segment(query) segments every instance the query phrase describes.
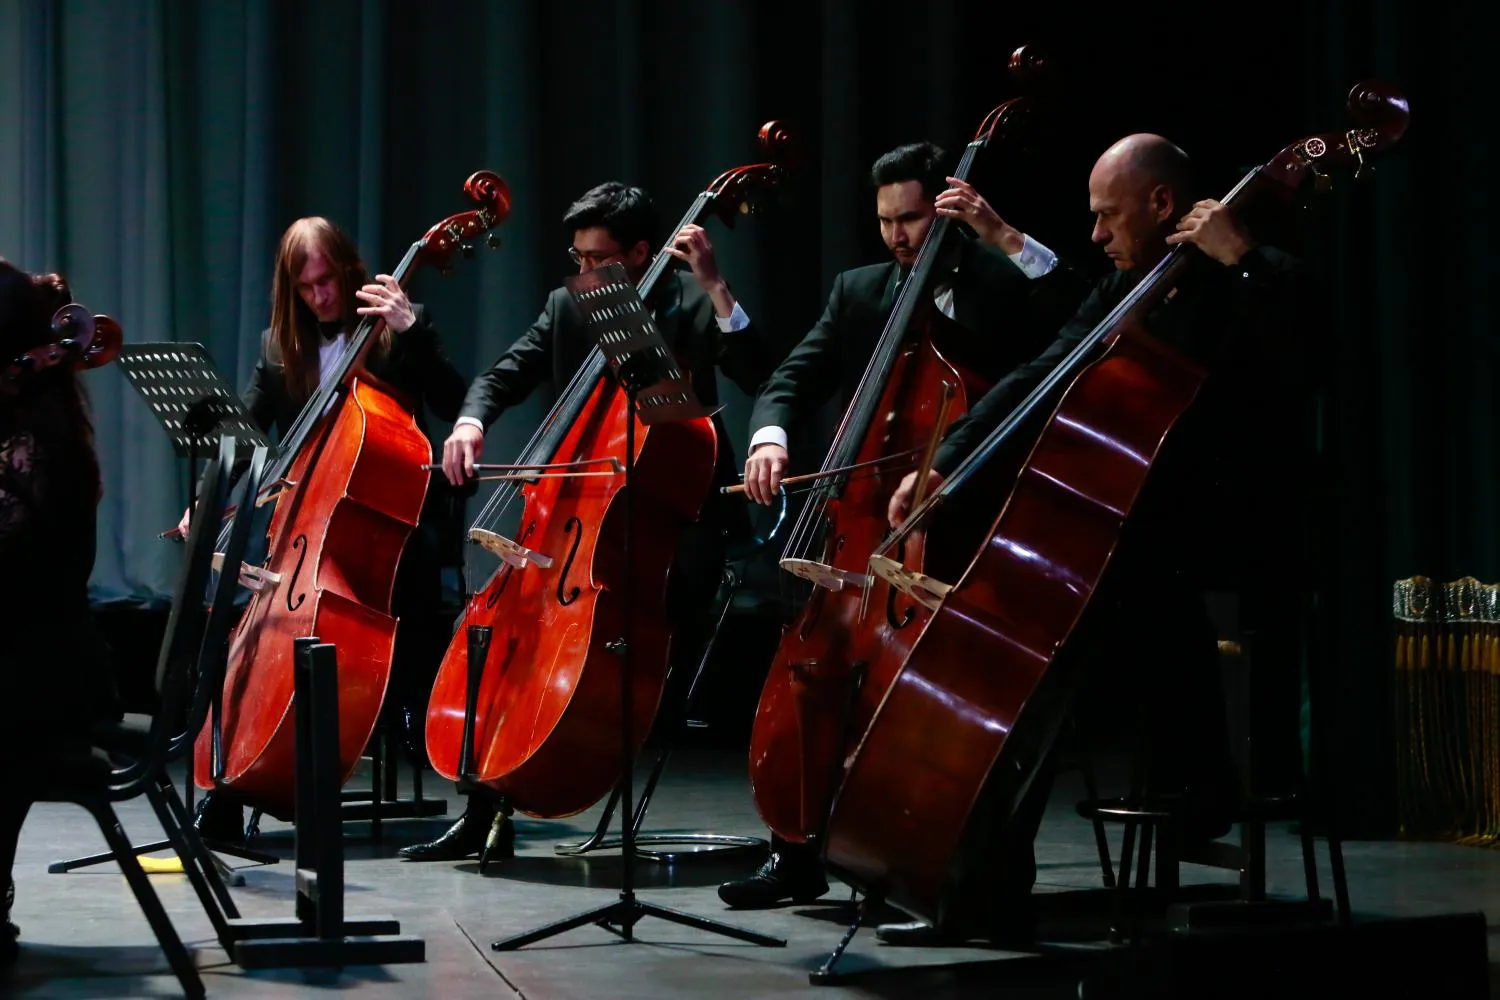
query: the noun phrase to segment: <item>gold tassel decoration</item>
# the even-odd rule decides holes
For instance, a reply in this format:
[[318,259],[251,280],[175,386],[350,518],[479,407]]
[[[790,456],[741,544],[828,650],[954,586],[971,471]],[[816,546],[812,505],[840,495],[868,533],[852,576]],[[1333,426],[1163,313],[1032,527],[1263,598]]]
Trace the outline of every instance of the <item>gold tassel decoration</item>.
[[1491,847],[1500,844],[1500,584],[1483,584],[1471,576],[1438,585],[1419,576],[1396,581],[1393,592],[1393,615],[1395,620],[1394,697],[1399,835],[1404,839],[1445,839],[1465,845]]

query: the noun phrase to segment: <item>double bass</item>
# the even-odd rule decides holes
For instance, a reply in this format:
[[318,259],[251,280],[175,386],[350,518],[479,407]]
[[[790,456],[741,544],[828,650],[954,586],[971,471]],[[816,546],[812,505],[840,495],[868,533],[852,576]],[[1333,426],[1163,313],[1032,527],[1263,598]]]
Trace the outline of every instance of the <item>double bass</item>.
[[[426,737],[433,769],[453,781],[462,776],[502,794],[515,808],[538,817],[568,816],[588,808],[615,785],[622,769],[620,658],[615,642],[623,633],[624,593],[633,590],[631,730],[638,751],[655,717],[665,682],[672,633],[665,606],[666,584],[683,526],[696,518],[712,480],[719,441],[709,417],[646,426],[627,409],[627,399],[596,346],[516,460],[509,481],[490,498],[471,528],[470,538],[501,557],[503,565],[467,602],[435,681],[428,707]],[[757,135],[770,160],[721,173],[696,199],[673,233],[714,214],[731,226],[736,214],[753,212],[783,176],[791,136],[774,120]],[[464,759],[469,673],[468,626],[490,627],[490,646],[478,677],[471,718],[472,762]],[[634,528],[631,566],[621,558],[626,509],[622,463],[628,422],[635,421]],[[677,259],[662,250],[636,285],[643,301]],[[516,504],[522,507],[515,539],[495,530]]]
[[[1077,668],[1059,655],[1097,591],[1137,500],[1167,440],[1211,373],[1205,365],[1151,337],[1143,327],[1147,316],[1207,264],[1194,246],[1175,246],[961,466],[892,534],[871,559],[870,570],[930,608],[928,619],[846,765],[828,824],[826,860],[842,877],[932,922],[961,905],[966,881],[990,860],[993,825],[1010,815],[1058,733]],[[1348,98],[1352,129],[1301,138],[1246,175],[1222,202],[1250,219],[1268,203],[1285,203],[1313,176],[1323,185],[1334,170],[1355,166],[1399,140],[1409,120],[1405,97],[1381,83],[1356,84]],[[894,558],[903,537],[936,521],[933,515],[1037,413],[1057,401],[1014,480],[1008,498],[954,585],[908,572]]]
[[[878,693],[898,667],[925,618],[926,608],[867,573],[868,558],[887,535],[885,510],[892,491],[910,469],[929,464],[943,432],[989,384],[957,361],[945,345],[955,324],[935,308],[931,287],[939,261],[953,249],[953,219],[936,217],[901,288],[857,390],[844,415],[809,496],[792,531],[780,565],[785,571],[814,585],[812,594],[784,632],[762,689],[752,729],[749,764],[754,804],[769,829],[790,842],[805,842],[822,831],[850,733],[860,733],[878,705]],[[1016,97],[987,114],[953,173],[967,181],[981,152],[1028,115],[1027,97]],[[911,569],[928,568],[928,555],[943,551],[929,539],[904,546],[897,557]],[[1010,72],[1023,79],[1041,69],[1042,55],[1024,46],[1011,55]]]
[[[421,467],[431,459],[431,446],[417,425],[410,406],[364,371],[364,362],[382,323],[369,316],[351,333],[347,347],[289,429],[260,494],[241,503],[274,503],[265,562],[240,570],[253,593],[230,639],[217,743],[211,718],[195,744],[195,780],[199,788],[232,788],[241,799],[282,818],[292,814],[294,788],[293,639],[314,635],[338,648],[340,781],[348,780],[379,718],[389,678],[397,623],[390,610],[397,563],[420,514],[431,476]],[[423,264],[448,271],[457,252],[471,253],[473,242],[504,221],[512,208],[508,187],[497,174],[483,170],[468,177],[463,190],[480,207],[443,219],[412,244],[392,275],[403,287]]]

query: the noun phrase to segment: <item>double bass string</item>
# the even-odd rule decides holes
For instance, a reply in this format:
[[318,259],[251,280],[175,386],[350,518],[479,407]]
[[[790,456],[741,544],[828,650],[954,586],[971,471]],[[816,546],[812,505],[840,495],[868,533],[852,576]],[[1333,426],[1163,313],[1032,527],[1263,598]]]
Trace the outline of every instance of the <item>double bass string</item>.
[[[947,238],[953,220],[945,216],[937,216],[930,228],[911,270],[902,282],[894,305],[875,350],[861,377],[850,405],[846,410],[820,471],[826,472],[853,464],[854,455],[847,453],[859,447],[880,400],[889,376],[940,251]],[[800,512],[784,552],[785,557],[805,559],[814,548],[823,522],[822,512],[846,477],[832,476],[810,491],[813,495]],[[986,143],[978,137],[967,145],[953,175],[965,179],[971,174],[977,153]]]
[[[943,499],[962,487],[970,478],[984,467],[997,449],[1014,435],[1018,427],[1025,421],[1066,381],[1072,378],[1093,355],[1100,342],[1109,334],[1117,330],[1124,317],[1156,291],[1166,278],[1189,260],[1185,246],[1174,246],[1095,328],[1063,359],[959,465],[937,490],[910,512],[903,525],[892,533],[876,554],[886,554],[925,518]],[[1261,170],[1257,167],[1247,173],[1223,199],[1223,204],[1231,204]]]

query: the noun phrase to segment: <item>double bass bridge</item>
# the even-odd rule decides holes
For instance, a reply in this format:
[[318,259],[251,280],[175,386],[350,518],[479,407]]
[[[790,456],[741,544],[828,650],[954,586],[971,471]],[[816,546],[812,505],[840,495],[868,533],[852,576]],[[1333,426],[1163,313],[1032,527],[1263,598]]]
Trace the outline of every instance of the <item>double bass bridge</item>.
[[849,588],[865,591],[873,582],[870,576],[847,570],[811,560],[794,558],[783,558],[779,564],[783,570],[794,576],[807,580],[817,586],[833,591],[839,591]]
[[930,610],[937,610],[945,597],[952,590],[952,586],[927,575],[907,568],[901,563],[883,555],[871,555],[869,564],[872,575],[883,580],[892,587]]
[[520,570],[532,564],[542,569],[550,568],[553,562],[552,558],[528,548],[518,542],[485,529],[473,528],[469,532],[469,540],[490,552],[515,569]]
[[[239,584],[249,590],[256,593],[264,591],[268,586],[273,587],[281,582],[281,575],[263,567],[242,563],[239,572]],[[212,559],[212,566],[215,571],[223,571],[224,553],[216,552]]]

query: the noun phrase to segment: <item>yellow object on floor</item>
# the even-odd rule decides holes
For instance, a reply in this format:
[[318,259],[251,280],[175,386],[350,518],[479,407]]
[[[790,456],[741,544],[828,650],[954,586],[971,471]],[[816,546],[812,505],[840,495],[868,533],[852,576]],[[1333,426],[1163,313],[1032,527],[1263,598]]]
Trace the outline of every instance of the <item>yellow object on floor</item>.
[[181,860],[176,855],[165,858],[160,858],[148,856],[142,856],[138,859],[143,870],[146,874],[169,873],[183,873],[184,869]]

